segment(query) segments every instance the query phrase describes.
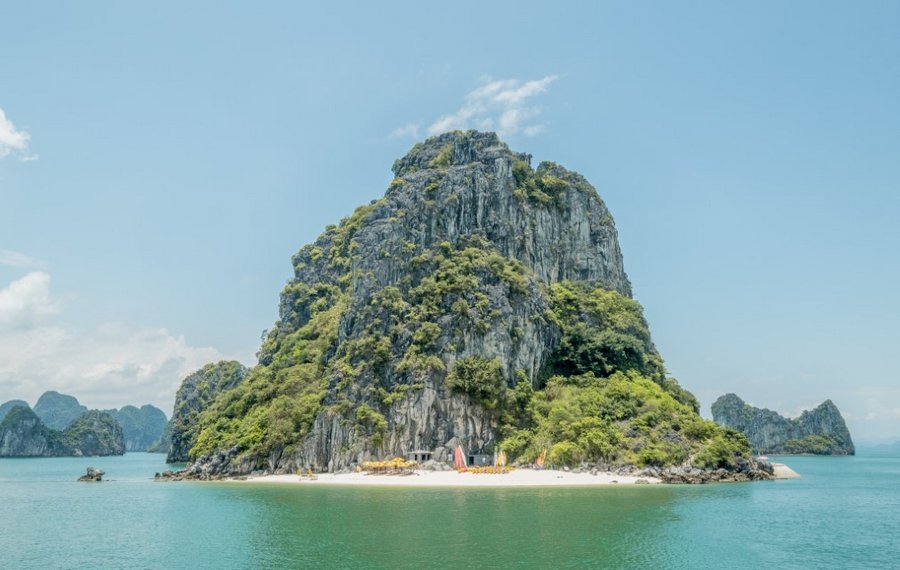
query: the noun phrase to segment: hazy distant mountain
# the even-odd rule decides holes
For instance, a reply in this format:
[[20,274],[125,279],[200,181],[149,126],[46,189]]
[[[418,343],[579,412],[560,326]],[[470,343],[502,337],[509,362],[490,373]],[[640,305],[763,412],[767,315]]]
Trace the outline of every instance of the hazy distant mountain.
[[98,410],[87,411],[74,420],[65,430],[54,430],[45,425],[36,413],[26,406],[17,405],[12,407],[0,423],[0,457],[42,457],[122,455],[125,450],[123,433],[122,429],[112,416]]
[[140,408],[128,405],[118,410],[113,409],[105,411],[116,419],[121,426],[124,432],[126,452],[137,452],[148,451],[150,447],[159,442],[167,425],[167,417],[163,411],[151,405],[145,405]]
[[[155,444],[159,444],[167,424],[167,418],[163,411],[151,405],[145,405],[139,408],[129,405],[117,409],[103,410],[118,423],[124,435],[124,445],[126,450],[131,452],[146,451]],[[38,400],[33,409],[43,425],[52,430],[62,431],[71,426],[73,422],[87,412],[88,408],[80,404],[76,397],[53,391],[47,391]],[[21,400],[13,400],[0,406],[0,421],[16,405],[28,408],[28,404]],[[91,425],[99,425],[95,422]]]
[[81,404],[75,397],[69,395],[61,394],[55,391],[46,391],[38,400],[33,409],[36,414],[47,427],[57,430],[62,430],[66,428],[77,418],[89,409]]
[[30,408],[26,401],[21,400],[11,400],[0,405],[0,421],[2,421],[10,410],[16,406],[20,406],[31,409]]

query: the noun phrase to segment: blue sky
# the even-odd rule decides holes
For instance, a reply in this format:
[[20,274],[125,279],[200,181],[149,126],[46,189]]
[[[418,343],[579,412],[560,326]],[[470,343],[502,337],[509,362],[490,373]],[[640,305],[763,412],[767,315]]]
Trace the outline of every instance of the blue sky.
[[[390,164],[433,127],[495,125],[512,148],[579,170],[596,186],[616,218],[629,275],[669,369],[708,406],[720,394],[733,390],[752,403],[792,414],[830,397],[844,411],[857,440],[900,439],[900,376],[892,359],[898,351],[900,206],[900,5],[891,2],[631,3],[444,3],[439,13],[413,1],[382,6],[274,4],[5,3],[0,11],[0,278],[0,401],[19,396],[33,401],[45,388],[69,391],[93,407],[153,402],[169,411],[181,374],[222,355],[252,362],[261,331],[275,322],[278,291],[290,276],[290,255],[358,205],[381,195],[391,178]],[[482,109],[479,88],[520,95]]]

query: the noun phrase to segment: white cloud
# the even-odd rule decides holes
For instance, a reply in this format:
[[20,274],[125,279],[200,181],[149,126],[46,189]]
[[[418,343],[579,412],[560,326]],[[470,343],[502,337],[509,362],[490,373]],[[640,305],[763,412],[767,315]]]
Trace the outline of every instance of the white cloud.
[[41,269],[46,268],[46,263],[43,261],[19,252],[8,250],[4,250],[0,249],[0,265],[6,265],[16,267],[36,269],[37,268]]
[[27,154],[30,139],[30,135],[26,131],[17,129],[13,123],[7,118],[5,112],[0,107],[0,159],[13,152],[17,153],[23,160],[36,160],[36,156]]
[[412,122],[393,130],[390,135],[391,138],[417,138],[419,134],[420,124]]
[[59,304],[50,298],[49,288],[50,276],[44,271],[34,271],[12,282],[0,291],[0,331],[25,329],[33,327],[49,316],[59,312]]
[[183,335],[174,334],[165,329],[141,327],[120,323],[108,323],[83,329],[70,326],[51,317],[60,312],[60,305],[49,292],[49,274],[33,271],[0,291],[0,402],[19,397],[33,403],[45,390],[55,390],[77,396],[86,406],[103,408],[151,403],[170,413],[176,391],[182,378],[206,364],[226,357],[214,347],[198,347],[190,345]]
[[440,117],[428,127],[428,134],[435,135],[449,130],[473,128],[496,131],[502,136],[511,136],[521,133],[527,136],[534,136],[544,130],[544,125],[535,121],[541,112],[541,108],[533,104],[532,99],[546,91],[549,85],[558,78],[554,74],[541,79],[525,81],[511,79],[490,81],[472,91],[465,97],[463,105],[455,112]]

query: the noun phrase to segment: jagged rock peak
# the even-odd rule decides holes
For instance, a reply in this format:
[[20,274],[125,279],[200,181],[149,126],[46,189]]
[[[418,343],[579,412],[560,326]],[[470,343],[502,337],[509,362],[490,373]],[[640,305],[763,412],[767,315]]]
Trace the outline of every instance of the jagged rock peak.
[[[594,188],[580,175],[548,161],[532,169],[529,155],[512,151],[493,133],[453,131],[419,143],[393,166],[396,175],[383,198],[360,208],[339,226],[330,226],[314,243],[302,248],[293,258],[296,282],[337,283],[348,267],[331,262],[323,265],[322,260],[349,260],[354,274],[366,277],[354,280],[355,296],[364,296],[364,292],[392,286],[407,272],[407,260],[424,250],[437,248],[446,243],[455,248],[479,241],[503,256],[521,262],[540,282],[551,283],[567,280],[594,283],[629,297],[631,292],[612,215]],[[290,307],[282,306],[282,322],[292,321]]]
[[414,145],[406,155],[395,162],[392,169],[396,176],[402,176],[409,173],[439,166],[461,166],[475,162],[491,165],[500,158],[523,160],[530,165],[531,154],[513,152],[494,132],[470,131],[451,131],[432,137]]

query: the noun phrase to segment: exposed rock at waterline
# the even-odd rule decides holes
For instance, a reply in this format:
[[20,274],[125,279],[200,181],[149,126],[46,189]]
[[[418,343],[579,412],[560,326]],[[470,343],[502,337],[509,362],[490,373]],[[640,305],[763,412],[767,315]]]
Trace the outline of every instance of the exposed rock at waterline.
[[80,476],[78,479],[79,482],[101,482],[105,472],[101,470],[92,467],[88,467],[85,475]]

